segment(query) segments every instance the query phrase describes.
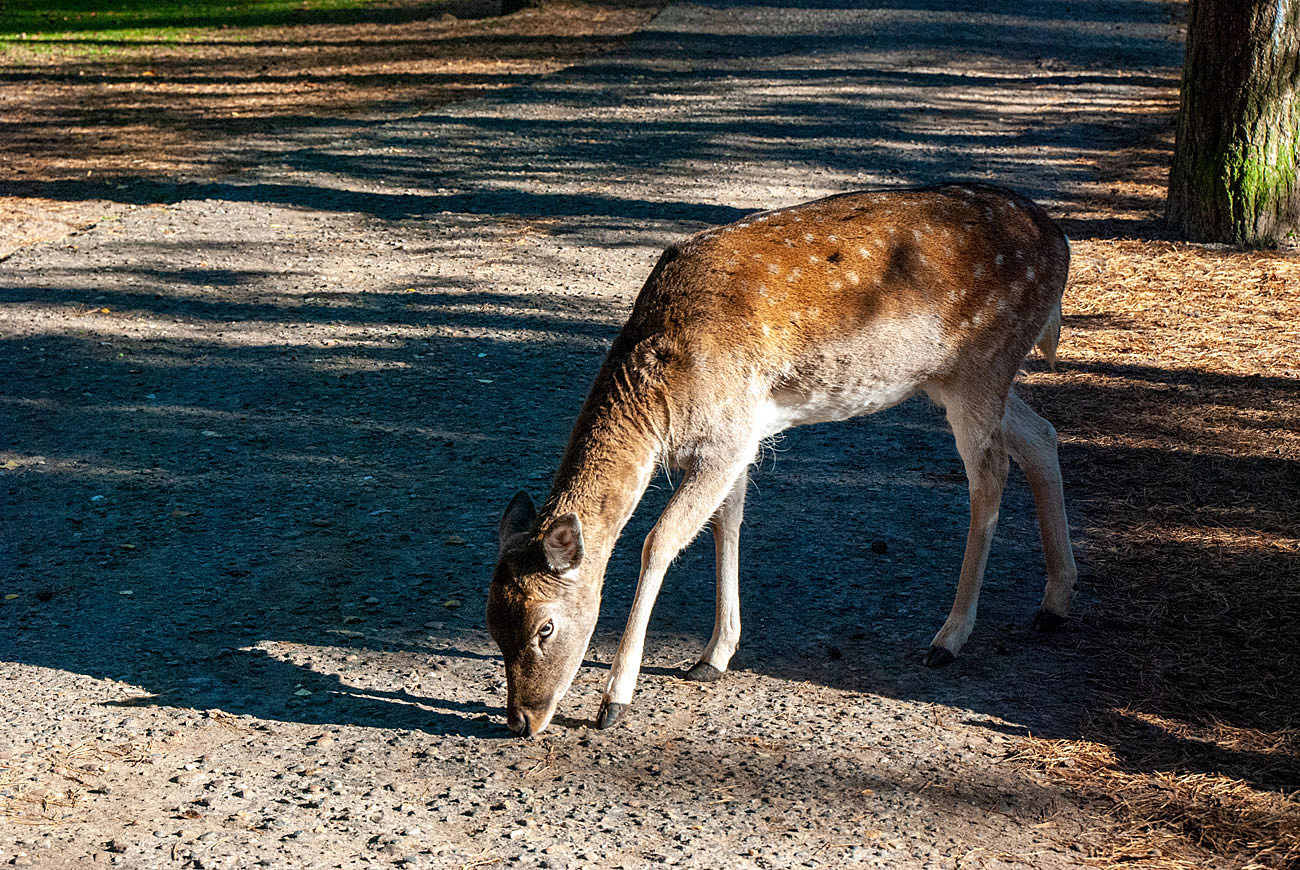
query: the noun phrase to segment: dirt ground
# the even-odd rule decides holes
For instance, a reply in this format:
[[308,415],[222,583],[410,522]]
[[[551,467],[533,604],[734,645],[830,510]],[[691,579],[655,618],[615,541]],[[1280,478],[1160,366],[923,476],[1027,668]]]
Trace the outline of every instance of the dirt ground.
[[[1235,252],[1164,241],[1159,222],[1180,62],[1181,3],[1007,1],[965,9],[886,4],[672,4],[650,21],[648,11],[553,7],[514,18],[372,22],[374,43],[428,44],[421,77],[371,92],[341,76],[332,98],[250,96],[247,64],[214,49],[226,100],[266,116],[237,128],[161,98],[147,106],[158,125],[127,123],[94,148],[5,151],[25,172],[7,203],[43,216],[46,202],[80,216],[36,230],[0,266],[0,595],[0,858],[21,866],[228,867],[935,867],[1294,867],[1298,856],[1300,760],[1292,626],[1300,615],[1300,424],[1300,261],[1294,252]],[[708,638],[712,606],[710,548],[698,542],[673,567],[651,626],[646,667],[627,721],[605,732],[589,726],[630,599],[639,542],[669,489],[652,490],[611,565],[592,655],[550,732],[514,741],[503,726],[504,674],[481,620],[500,510],[521,485],[541,496],[589,380],[662,245],[703,226],[839,190],[955,178],[997,180],[1031,193],[1061,220],[1075,245],[1059,370],[1029,360],[1020,391],[1057,425],[1082,574],[1076,617],[1053,636],[1029,631],[1044,573],[1027,491],[1012,474],[974,637],[953,667],[929,671],[918,662],[950,603],[967,520],[963,472],[940,414],[918,401],[861,421],[791,431],[759,464],[742,534],[742,649],[725,681],[694,685],[679,678]],[[456,28],[525,28],[501,77],[465,83],[492,37]],[[6,104],[34,105],[27,72],[4,81]],[[152,63],[149,68],[191,89],[200,74]],[[433,77],[445,27],[448,73]]]
[[[135,178],[203,179],[247,168],[250,154],[227,150],[232,138],[245,134],[350,121],[379,121],[522,84],[617,46],[663,4],[652,0],[610,0],[599,4],[564,1],[502,17],[498,0],[387,0],[320,23],[191,29],[177,40],[98,39],[73,32],[39,43],[9,42],[5,48],[0,104],[4,106],[6,135],[0,143],[0,258],[27,244],[51,240],[122,212],[114,192]],[[51,194],[50,184],[87,180],[106,189],[105,196],[70,199]]]

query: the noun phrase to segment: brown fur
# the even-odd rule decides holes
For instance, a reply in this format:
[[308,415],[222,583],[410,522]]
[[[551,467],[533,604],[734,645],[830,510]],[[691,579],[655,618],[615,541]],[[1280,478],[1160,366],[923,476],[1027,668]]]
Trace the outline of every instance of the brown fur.
[[[946,409],[971,479],[972,525],[956,604],[934,647],[951,657],[969,634],[1009,452],[1025,467],[1037,498],[1050,567],[1046,609],[1063,617],[1074,580],[1051,428],[1009,392],[1018,367],[1035,342],[1053,359],[1069,256],[1066,239],[1037,205],[1009,191],[978,183],[903,191],[851,193],[749,217],[735,224],[705,231],[665,250],[603,365],[578,418],[548,500],[527,525],[503,523],[502,556],[489,604],[489,624],[506,657],[512,728],[523,733],[542,730],[572,678],[595,623],[604,568],[614,542],[660,462],[686,470],[681,485],[644,545],[641,583],[606,693],[605,708],[620,709],[629,701],[648,615],[668,562],[713,516],[720,555],[735,542],[748,466],[760,439],[788,426],[871,413],[923,390]],[[718,621],[704,661],[723,671],[739,632],[733,545],[725,570],[719,559]],[[572,570],[560,571],[538,555],[559,517],[578,517],[584,554]],[[519,632],[537,622],[534,611],[558,614],[563,630],[542,642]]]

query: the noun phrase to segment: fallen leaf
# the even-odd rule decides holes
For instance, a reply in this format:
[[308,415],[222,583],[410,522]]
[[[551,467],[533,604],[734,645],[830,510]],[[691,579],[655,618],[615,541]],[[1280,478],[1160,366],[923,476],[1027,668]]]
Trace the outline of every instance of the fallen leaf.
[[462,606],[463,602],[457,599],[450,599],[444,602],[443,606],[447,608],[454,609],[458,608]]
[[9,593],[4,596],[4,600],[13,600],[19,598],[19,595],[14,593]]
[[294,692],[294,696],[309,696],[313,694],[311,691],[304,688],[301,688]]
[[194,516],[196,512],[177,509],[171,512],[171,516],[177,518],[181,518]]

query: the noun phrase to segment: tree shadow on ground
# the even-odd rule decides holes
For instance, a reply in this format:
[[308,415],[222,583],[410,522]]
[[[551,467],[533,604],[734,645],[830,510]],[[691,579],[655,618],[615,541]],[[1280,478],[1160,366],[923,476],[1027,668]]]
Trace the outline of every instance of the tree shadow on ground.
[[[861,11],[847,3],[824,3],[842,17],[808,20],[805,37],[716,31],[693,13],[659,22],[610,62],[592,62],[558,79],[527,80],[493,99],[508,111],[426,113],[377,130],[372,119],[349,119],[328,111],[262,114],[255,109],[218,122],[224,139],[244,129],[259,139],[222,147],[222,158],[264,174],[275,167],[325,176],[314,184],[258,180],[179,185],[124,170],[59,180],[8,182],[10,195],[139,204],[197,198],[290,205],[392,218],[430,215],[445,211],[487,215],[609,217],[630,226],[648,218],[718,224],[741,213],[729,204],[628,196],[626,183],[663,172],[666,178],[691,165],[799,166],[877,182],[928,182],[966,176],[1005,181],[1035,197],[1064,205],[1067,230],[1074,237],[1153,234],[1152,203],[1133,192],[1128,202],[1112,201],[1108,218],[1091,218],[1079,196],[1091,184],[1119,144],[1150,152],[1155,163],[1168,156],[1169,117],[1158,105],[1170,90],[1179,48],[1162,35],[1166,12],[1157,4],[1113,3],[1097,10],[1096,21],[1077,18],[1055,3],[971,3],[921,17],[912,3]],[[663,107],[665,92],[683,97],[720,90],[735,92],[733,104],[691,114],[639,111]],[[601,194],[525,189],[520,178],[569,176],[576,164]],[[148,107],[93,119],[100,125],[167,124],[166,115]],[[591,110],[563,120],[539,117],[528,106],[577,101]],[[927,53],[928,61],[899,68],[887,52],[900,43]],[[1145,96],[1124,107],[1093,99],[1115,84]],[[949,58],[998,65],[975,76],[936,69]],[[1048,92],[1062,105],[1057,111],[1032,112],[1017,102]],[[662,56],[693,57],[689,77],[658,62]],[[341,149],[339,140],[359,137],[371,146]],[[901,146],[917,141],[943,145],[934,151]],[[20,124],[8,130],[10,142],[26,141]],[[181,122],[182,127],[206,122],[202,112]],[[805,94],[809,82],[822,86],[816,99]],[[816,45],[815,63],[802,55]],[[386,190],[362,190],[379,181]]]
[[[103,345],[72,337],[11,338],[0,351],[7,454],[22,458],[4,473],[9,503],[3,553],[16,599],[2,608],[8,660],[123,680],[157,693],[159,702],[299,721],[407,728],[438,734],[501,736],[494,653],[479,624],[499,508],[520,484],[541,495],[573,413],[536,414],[539,390],[574,410],[613,330],[613,314],[603,323],[536,313],[546,300],[436,285],[350,305],[306,305],[272,297],[251,305],[149,292],[173,280],[142,265],[136,293],[23,285],[6,290],[7,302],[64,297],[75,310],[98,304],[160,316],[252,324],[320,323],[460,326],[548,336],[546,342],[403,338],[375,347],[120,339]],[[1200,404],[1228,402],[1233,414],[1252,419],[1293,390],[1290,380],[1137,367],[1079,367],[1073,379],[1026,391],[1049,418],[1068,405],[1077,421],[1062,459],[1085,536],[1082,617],[1057,636],[1030,632],[1042,572],[1031,506],[1018,478],[1009,487],[976,635],[953,668],[927,671],[918,660],[949,604],[966,524],[965,477],[938,410],[917,402],[865,420],[792,431],[757,471],[744,533],[742,600],[746,637],[736,667],[786,679],[958,707],[1024,725],[1039,736],[1073,736],[1098,673],[1130,688],[1115,705],[1171,718],[1198,715],[1241,726],[1290,727],[1289,664],[1276,658],[1273,640],[1297,615],[1296,597],[1268,580],[1295,568],[1293,554],[1264,547],[1233,552],[1157,530],[1135,539],[1132,528],[1176,529],[1210,515],[1217,526],[1294,536],[1296,516],[1287,498],[1300,477],[1296,462],[1272,457],[1186,454],[1176,449],[1115,447],[1107,435],[1132,431],[1150,407],[1151,437],[1178,443]],[[465,703],[426,691],[362,686],[269,653],[262,642],[389,653],[404,661],[448,660],[447,674],[480,682],[483,702]],[[1153,645],[1148,658],[1096,663],[1079,654],[1097,620],[1093,597],[1114,596],[1122,577],[1143,575],[1150,560],[1173,567],[1161,602],[1142,601],[1126,618],[1105,607],[1105,621],[1178,618],[1186,623],[1183,646]],[[653,631],[706,640],[711,622],[711,548],[698,543],[673,567]],[[1257,769],[1259,758],[1166,735],[1154,742],[1145,722],[1116,751],[1137,765],[1176,755],[1179,770]],[[667,495],[651,491],[612,563],[598,645],[616,641],[637,569],[635,547]],[[1239,709],[1229,676],[1244,660],[1268,668],[1280,703],[1273,710]],[[515,392],[469,377],[535,371],[535,389]],[[1295,774],[1283,758],[1262,787],[1283,787]],[[452,486],[468,474],[492,483],[488,488]],[[813,535],[790,535],[791,510]],[[1194,703],[1179,695],[1199,669]],[[649,668],[648,678],[674,678],[675,670]]]
[[[4,554],[15,599],[1,608],[4,659],[128,681],[157,693],[161,702],[298,721],[409,728],[435,734],[500,735],[490,646],[478,625],[500,507],[520,484],[543,488],[613,323],[531,311],[549,300],[490,295],[450,282],[343,304],[192,298],[175,285],[258,286],[264,274],[140,269],[139,293],[103,288],[97,278],[53,275],[5,285],[6,301],[109,308],[211,321],[466,328],[546,335],[544,342],[431,337],[329,347],[286,339],[216,342],[35,335],[0,344],[7,467]],[[1085,693],[1101,669],[1122,708],[1284,729],[1296,700],[1274,640],[1298,616],[1295,598],[1267,580],[1295,570],[1293,554],[1265,547],[1230,552],[1196,539],[1133,538],[1131,529],[1189,512],[1295,537],[1285,485],[1260,493],[1257,480],[1297,482],[1293,460],[1108,446],[1104,435],[1133,430],[1131,411],[1154,388],[1210,383],[1245,416],[1290,393],[1291,381],[1151,370],[1105,372],[1141,383],[1118,388],[1081,383],[1031,391],[1049,418],[1064,405],[1091,409],[1091,428],[1062,451],[1072,498],[1082,506],[1087,555],[1082,618],[1056,637],[1028,632],[1041,581],[1033,519],[1022,485],[1010,488],[978,633],[955,668],[927,672],[916,661],[949,605],[966,519],[961,468],[938,413],[913,404],[869,420],[790,433],[773,472],[759,471],[745,534],[743,670],[958,707],[1059,737],[1087,733]],[[555,216],[646,234],[672,224],[728,221],[747,210],[666,193],[660,201],[626,193],[628,176],[678,173],[693,161],[728,161],[928,181],[978,170],[1056,203],[1072,236],[1155,233],[1150,196],[1119,203],[1130,218],[1089,218],[1082,194],[1116,142],[1162,154],[1162,111],[1049,113],[1016,130],[996,132],[999,110],[959,104],[918,113],[894,101],[899,91],[960,87],[950,74],[777,66],[754,77],[783,86],[817,77],[864,90],[836,103],[788,93],[716,116],[670,120],[532,120],[474,112],[426,115],[371,134],[370,144],[415,147],[423,132],[500,145],[479,155],[449,139],[441,159],[358,148],[340,154],[334,141],[246,150],[250,162],[321,174],[321,182],[260,180],[162,184],[140,176],[11,185],[11,193],[144,204],[195,198],[283,205],[402,221],[447,211],[489,219]],[[699,85],[737,73],[716,58],[770,57],[799,43],[661,31],[640,41],[628,62],[594,66],[568,83],[511,92],[498,106],[558,99],[647,100],[671,78],[649,61],[664,51],[699,51]],[[449,678],[479,681],[482,704],[389,687],[362,687],[260,649],[264,641],[446,659]],[[1095,64],[1171,49],[1157,40],[1098,37],[1036,4],[1014,5],[1038,40],[1003,33],[917,31],[917,42],[1031,59],[1036,51]],[[1172,566],[1163,603],[1135,599],[1133,629],[1173,611],[1186,627],[1183,646],[1153,645],[1149,658],[1093,663],[1082,651],[1098,607],[1152,561]],[[708,637],[708,548],[694,547],[673,570],[655,628]],[[1188,771],[1259,767],[1251,751],[1204,750],[1172,734],[1153,742],[1147,724],[1115,747],[1132,766],[1173,763]],[[1266,710],[1236,708],[1230,678],[1243,661],[1268,663],[1280,703]],[[635,575],[634,546],[624,546],[612,566],[602,638],[617,636]],[[1020,88],[1106,88],[1105,72],[1074,75],[1027,67]],[[570,172],[573,160],[600,193],[538,192],[519,177]],[[1072,149],[1081,140],[1094,146],[1077,164],[1025,172],[1027,155]],[[809,34],[825,51],[871,50],[862,32],[828,42]],[[1181,392],[1160,425],[1172,429],[1201,399]],[[635,543],[666,493],[653,492],[626,537]],[[898,156],[909,136],[944,144],[935,155]],[[363,135],[363,124],[329,121],[331,136]],[[1266,788],[1293,783],[1294,766],[1280,766]],[[1117,22],[1149,4],[1109,4]],[[1193,684],[1227,693],[1173,697]],[[1151,74],[1137,83],[1158,92],[1171,82]],[[349,624],[365,626],[351,641],[335,633]],[[1191,492],[1160,483],[1197,477]],[[532,389],[505,388],[522,371]],[[357,189],[376,180],[401,193]],[[455,304],[498,308],[468,315]],[[802,536],[786,535],[794,510]]]

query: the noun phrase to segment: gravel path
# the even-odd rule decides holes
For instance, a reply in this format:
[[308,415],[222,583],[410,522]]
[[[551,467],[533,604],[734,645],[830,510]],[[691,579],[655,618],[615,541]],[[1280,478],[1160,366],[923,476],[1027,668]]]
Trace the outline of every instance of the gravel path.
[[680,235],[758,209],[865,186],[978,176],[1024,189],[1065,219],[1072,236],[1114,232],[1147,216],[1145,203],[1102,220],[1091,203],[1107,189],[1106,156],[1137,141],[1175,80],[1180,52],[1168,5],[1137,0],[891,3],[864,10],[829,1],[795,5],[669,6],[625,52],[483,100],[379,125],[318,126],[230,146],[248,170],[230,177],[127,185],[107,193],[134,208],[65,241],[22,250],[0,265],[0,794],[0,860],[54,867],[93,861],[129,867],[488,867],[1077,867],[1105,826],[1096,809],[1005,760],[1020,735],[1066,735],[1087,711],[1087,662],[1070,630],[1045,638],[1027,630],[1043,585],[1042,561],[1026,486],[1013,471],[975,635],[955,666],[927,671],[918,661],[951,602],[967,522],[964,475],[939,413],[918,401],[866,420],[789,432],[757,471],[742,538],[742,609],[747,631],[732,674],[716,685],[679,679],[707,639],[712,619],[712,546],[700,541],[673,566],[652,624],[641,688],[625,723],[606,732],[588,726],[630,599],[640,541],[669,487],[652,490],[612,562],[592,661],[541,740],[511,740],[503,724],[504,675],[481,620],[500,510],[520,485],[541,496],[590,379],[660,248]]

